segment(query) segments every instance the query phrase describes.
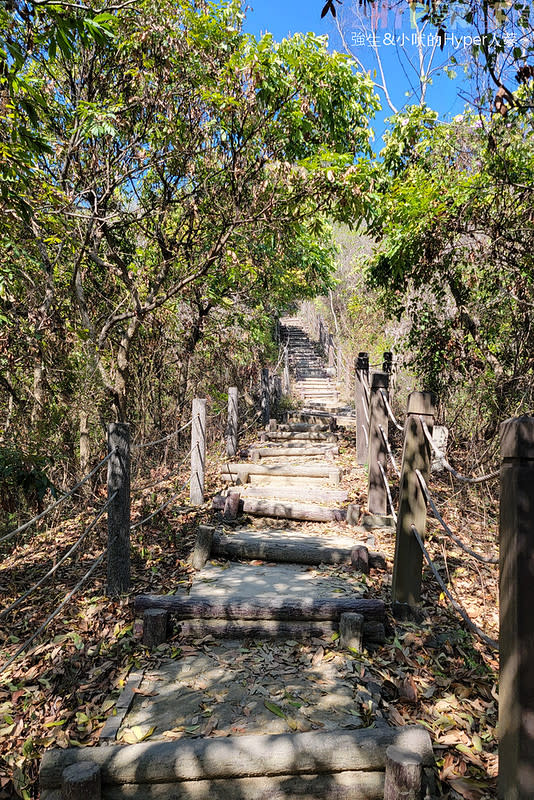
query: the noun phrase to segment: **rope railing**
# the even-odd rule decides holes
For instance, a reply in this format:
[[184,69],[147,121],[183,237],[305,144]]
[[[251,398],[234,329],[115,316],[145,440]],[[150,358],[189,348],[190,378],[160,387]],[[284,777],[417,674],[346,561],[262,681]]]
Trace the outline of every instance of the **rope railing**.
[[397,523],[397,515],[394,506],[393,502],[389,483],[384,469],[381,462],[379,460],[378,465],[382,478],[386,492],[391,514],[396,525]]
[[427,550],[416,527],[412,524],[411,528],[415,538],[438,584],[451,603],[454,609],[462,618],[470,630],[478,636],[481,640],[494,649],[498,649],[498,642],[487,635],[473,622],[467,613],[460,604],[456,602],[437,570]]
[[107,501],[99,511],[96,517],[62,558],[38,581],[7,607],[0,612],[0,620],[4,618],[8,613],[19,606],[54,574],[59,568],[79,547],[95,527],[111,503],[116,497],[116,491]]
[[367,430],[365,426],[365,425],[361,424],[363,425],[361,426],[366,440],[366,447],[370,446],[369,445],[369,438]]
[[172,478],[178,475],[185,462],[190,456],[192,451],[192,446],[178,465],[173,471],[167,474],[151,483],[136,487],[136,491],[139,491],[151,489]]
[[423,418],[419,417],[426,438],[430,445],[434,453],[443,465],[445,469],[449,472],[458,480],[463,483],[474,484],[486,482],[499,476],[499,469],[493,472],[479,477],[468,477],[462,475],[454,469],[447,460],[444,453],[435,444],[429,430]]
[[380,393],[384,402],[385,407],[390,420],[395,427],[400,431],[404,431],[404,427],[397,420],[392,409],[388,399],[386,391],[383,389],[379,389]]
[[423,476],[417,468],[415,472],[417,476],[427,503],[429,504],[435,517],[441,525],[446,534],[464,551],[481,563],[490,564],[499,564],[499,558],[495,557],[486,557],[482,556],[461,541],[461,539],[455,535],[447,524],[443,519],[434,502]]
[[277,363],[273,370],[272,369],[273,374],[277,374],[281,365],[285,358],[285,353],[289,351],[289,341],[286,341],[284,345],[279,348],[279,355]]
[[261,417],[262,412],[260,411],[261,412],[256,412],[256,414],[252,421],[244,427],[243,428],[239,428],[239,434],[241,435],[247,431],[255,425],[257,425]]
[[178,435],[189,427],[192,423],[192,419],[191,419],[179,428],[167,435],[163,437],[156,440],[136,444],[131,447],[132,451],[142,449],[161,444],[168,441],[174,437]]
[[102,562],[107,551],[107,547],[96,560],[85,574],[59,605],[47,618],[42,624],[17,650],[0,668],[0,673],[4,672],[38,637],[59,614],[78,590],[79,590]]
[[363,397],[362,395],[361,401],[364,414],[367,424],[368,426],[370,422],[370,421],[368,409]]
[[159,513],[167,507],[179,497],[190,482],[191,480],[191,475],[187,480],[174,495],[162,504],[153,512],[149,515],[141,520],[131,525],[130,526],[130,531],[133,531],[145,524],[155,517]]
[[392,465],[394,470],[397,477],[400,478],[400,471],[397,464],[396,460],[393,454],[389,440],[386,434],[382,425],[378,425],[382,438]]
[[7,541],[22,532],[45,516],[74,494],[76,491],[95,475],[98,470],[111,458],[115,451],[113,449],[92,470],[64,495],[42,512],[13,531],[5,535],[0,538],[0,543]]

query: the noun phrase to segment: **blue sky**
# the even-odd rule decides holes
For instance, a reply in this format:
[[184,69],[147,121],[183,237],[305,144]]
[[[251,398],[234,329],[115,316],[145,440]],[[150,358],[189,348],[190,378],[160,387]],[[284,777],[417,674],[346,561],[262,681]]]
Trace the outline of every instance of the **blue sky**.
[[[336,4],[341,35],[330,14],[322,21],[320,15],[324,0],[249,0],[244,29],[256,35],[269,31],[278,40],[293,33],[313,31],[319,34],[328,34],[330,48],[343,51],[343,40],[367,70],[377,69],[377,78],[381,76],[371,47],[374,38],[381,58],[383,72],[391,99],[396,108],[401,108],[405,103],[416,102],[415,94],[409,97],[405,94],[418,86],[417,72],[410,66],[410,62],[418,64],[420,50],[426,62],[434,51],[432,67],[437,68],[456,50],[459,61],[465,44],[469,44],[467,37],[473,33],[458,22],[449,28],[443,53],[435,44],[435,29],[429,27],[421,29],[422,8],[411,19],[408,11],[402,15],[386,11],[376,18],[358,16],[358,0],[344,0],[342,7]],[[427,87],[426,102],[438,112],[443,120],[463,112],[469,88],[463,77],[463,68],[448,64],[448,68],[457,72],[453,80],[441,70],[432,75],[432,84]],[[386,126],[385,120],[393,112],[382,99],[384,109],[373,122],[377,145]]]

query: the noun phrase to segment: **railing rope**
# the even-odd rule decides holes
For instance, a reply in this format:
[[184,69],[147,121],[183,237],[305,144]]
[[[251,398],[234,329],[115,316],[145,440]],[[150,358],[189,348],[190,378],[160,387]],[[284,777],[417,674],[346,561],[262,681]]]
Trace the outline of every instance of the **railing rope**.
[[440,514],[428,489],[425,479],[419,470],[416,470],[416,474],[419,480],[424,495],[427,502],[430,506],[435,517],[441,525],[446,534],[464,551],[481,563],[490,564],[499,564],[499,558],[495,557],[489,558],[482,556],[463,543],[460,538],[455,535]]
[[164,482],[168,481],[177,476],[180,472],[183,465],[190,456],[191,454],[191,447],[188,452],[184,456],[181,461],[175,469],[159,478],[153,482],[136,487],[136,491],[144,491],[152,489]]
[[455,478],[461,482],[471,484],[475,484],[485,482],[495,478],[499,476],[499,469],[493,472],[479,477],[471,477],[463,476],[454,469],[447,460],[444,453],[435,444],[431,434],[423,419],[421,420],[424,433],[434,453],[443,465],[445,469],[451,473]]
[[66,500],[74,495],[74,493],[91,479],[103,465],[107,463],[114,453],[109,452],[95,467],[64,495],[44,510],[30,520],[18,527],[14,530],[0,538],[0,543],[11,539],[29,527],[43,518]]
[[178,492],[174,494],[167,500],[159,506],[156,510],[146,517],[130,526],[130,530],[132,531],[142,526],[154,518],[158,514],[167,507],[178,498],[189,484],[192,477],[189,477],[181,487]]
[[400,432],[404,430],[403,424],[402,426],[397,420],[392,409],[386,392],[385,391],[381,393],[383,398],[387,413],[391,422]]
[[131,449],[132,451],[146,448],[160,444],[168,441],[178,435],[185,430],[191,425],[191,420],[187,422],[179,428],[169,434],[162,437],[156,440],[144,442],[138,444],[132,445]]
[[114,498],[114,494],[98,512],[95,518],[72,546],[46,574],[14,601],[0,612],[0,620],[4,618],[8,613],[19,606],[41,586],[45,583],[47,579],[53,575],[59,568],[79,547],[92,531],[106,511]]
[[33,642],[60,613],[74,595],[89,578],[96,569],[102,562],[106,553],[106,549],[95,561],[85,574],[75,586],[66,596],[57,608],[52,612],[42,624],[16,651],[0,669],[0,673],[4,672]]
[[400,479],[400,471],[397,464],[396,460],[393,454],[389,440],[387,435],[382,425],[378,425],[388,455],[396,476]]
[[418,545],[440,588],[447,597],[453,607],[460,615],[465,622],[468,628],[487,644],[494,649],[498,649],[499,643],[483,632],[471,619],[467,613],[454,599],[438,572],[429,554],[415,525],[412,524],[412,532],[414,539]]
[[381,475],[387,496],[388,503],[390,508],[391,514],[395,523],[397,523],[397,515],[394,506],[389,483],[386,474],[382,465],[379,461],[378,465]]

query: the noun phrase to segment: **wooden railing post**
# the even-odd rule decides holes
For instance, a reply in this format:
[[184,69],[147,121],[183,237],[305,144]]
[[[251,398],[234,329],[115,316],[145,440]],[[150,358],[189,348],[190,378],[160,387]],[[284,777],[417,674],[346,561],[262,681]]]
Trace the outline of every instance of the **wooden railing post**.
[[328,334],[327,340],[328,344],[328,351],[327,355],[328,359],[328,367],[332,369],[335,365],[335,350],[334,339],[332,334]]
[[335,361],[336,367],[336,377],[338,382],[341,382],[343,379],[343,355],[341,347],[338,342],[335,353],[336,353]]
[[383,354],[383,362],[382,371],[390,375],[392,373],[393,361],[393,355],[391,351],[385,351]]
[[424,432],[420,418],[422,416],[431,434],[433,426],[436,402],[433,394],[429,392],[412,392],[408,398],[407,412],[404,430],[404,442],[399,494],[399,506],[396,533],[396,540],[392,587],[392,601],[398,613],[416,607],[420,600],[422,574],[423,554],[412,530],[413,524],[423,540],[426,524],[426,502],[415,470],[420,470],[426,482],[428,479],[432,456],[431,449]]
[[238,391],[237,387],[230,387],[228,390],[228,415],[227,426],[226,449],[226,453],[229,458],[236,456],[238,448]]
[[284,353],[284,358],[283,381],[282,390],[284,395],[288,395],[290,391],[290,384],[289,361],[289,355],[288,346],[286,346]]
[[98,765],[89,761],[71,764],[63,770],[62,777],[61,797],[65,800],[101,800],[102,795],[101,784],[101,770]]
[[193,505],[202,505],[204,501],[205,467],[206,447],[206,399],[202,399],[194,398],[192,406],[191,447],[191,469],[190,492],[190,503]]
[[367,352],[360,352],[355,364],[355,396],[356,424],[357,464],[363,464],[367,463],[368,453],[368,405],[366,388],[368,388],[369,380],[369,357]]
[[371,377],[369,412],[369,421],[368,488],[368,508],[370,513],[383,515],[387,514],[387,494],[379,464],[380,463],[385,473],[387,466],[387,449],[381,433],[380,426],[387,437],[388,427],[388,417],[381,390],[388,390],[388,374],[384,372],[374,372]]
[[505,421],[501,426],[500,522],[500,624],[499,741],[499,776],[497,796],[503,800],[526,800],[534,797],[534,617],[532,610],[534,603],[534,460],[534,416],[523,416]]
[[115,495],[108,508],[107,582],[107,595],[117,596],[130,590],[130,434],[129,425],[124,423],[110,423],[107,430],[108,450],[112,454],[108,462],[107,483],[109,499]]
[[265,427],[269,424],[270,416],[270,393],[269,368],[263,368],[261,372],[261,405],[262,423]]
[[273,403],[276,415],[280,414],[279,413],[282,396],[282,380],[280,376],[274,375],[272,383],[272,389]]

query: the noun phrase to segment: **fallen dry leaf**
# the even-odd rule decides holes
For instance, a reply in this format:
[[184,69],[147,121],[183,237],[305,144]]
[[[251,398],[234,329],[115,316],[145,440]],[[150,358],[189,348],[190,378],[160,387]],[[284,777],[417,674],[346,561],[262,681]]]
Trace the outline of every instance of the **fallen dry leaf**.
[[399,698],[404,701],[410,703],[416,703],[418,698],[418,691],[413,676],[409,674],[402,682],[399,687]]

